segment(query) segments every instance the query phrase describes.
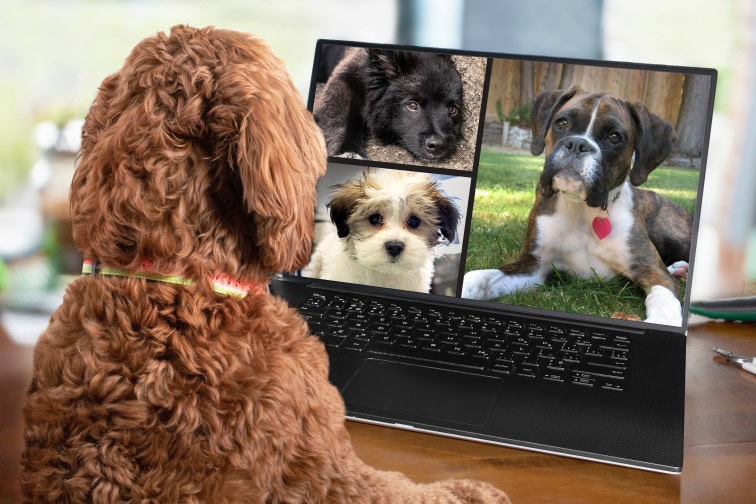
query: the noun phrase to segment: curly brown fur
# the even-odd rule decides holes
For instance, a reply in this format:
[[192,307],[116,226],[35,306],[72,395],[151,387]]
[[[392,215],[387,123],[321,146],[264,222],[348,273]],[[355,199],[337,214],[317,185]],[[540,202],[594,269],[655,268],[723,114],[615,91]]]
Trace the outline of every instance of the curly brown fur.
[[20,483],[26,502],[508,502],[505,495],[487,484],[463,480],[418,486],[399,474],[377,471],[364,465],[354,454],[344,422],[344,406],[337,390],[328,383],[326,350],[294,310],[267,294],[239,299],[214,293],[205,275],[222,270],[246,282],[265,281],[273,271],[300,268],[310,253],[316,178],[325,171],[325,147],[320,133],[301,103],[281,64],[261,42],[242,34],[221,30],[179,27],[139,43],[120,71],[105,80],[85,122],[81,156],[71,192],[75,239],[85,257],[132,270],[149,258],[161,274],[182,274],[197,280],[189,287],[134,278],[86,277],[72,283],[36,347],[33,376],[25,409],[26,431]]

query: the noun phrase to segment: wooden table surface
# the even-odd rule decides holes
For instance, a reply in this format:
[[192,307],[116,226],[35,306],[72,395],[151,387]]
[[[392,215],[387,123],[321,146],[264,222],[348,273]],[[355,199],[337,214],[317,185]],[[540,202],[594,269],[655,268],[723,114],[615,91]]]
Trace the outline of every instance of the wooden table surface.
[[[490,482],[507,491],[514,503],[662,503],[671,502],[728,504],[756,502],[756,377],[726,363],[711,352],[712,347],[719,346],[740,354],[756,355],[756,324],[709,323],[690,328],[688,340],[684,467],[682,475],[667,475],[423,434],[351,422],[348,427],[357,451],[366,462],[378,468],[402,471],[415,480],[426,482],[448,478],[476,478]],[[0,329],[0,503],[17,502],[19,498],[16,482],[22,445],[22,425],[21,410],[31,371],[32,347],[14,345]]]

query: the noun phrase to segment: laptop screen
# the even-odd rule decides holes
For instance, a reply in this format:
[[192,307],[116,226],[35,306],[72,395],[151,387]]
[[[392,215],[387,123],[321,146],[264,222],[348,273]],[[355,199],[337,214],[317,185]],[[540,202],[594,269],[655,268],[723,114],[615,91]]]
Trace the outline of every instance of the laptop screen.
[[714,70],[483,54],[319,41],[308,104],[325,135],[329,158],[327,174],[319,181],[315,239],[311,261],[300,273],[304,277],[475,300],[491,306],[521,307],[593,317],[642,321],[682,327],[689,297],[693,258],[716,76]]

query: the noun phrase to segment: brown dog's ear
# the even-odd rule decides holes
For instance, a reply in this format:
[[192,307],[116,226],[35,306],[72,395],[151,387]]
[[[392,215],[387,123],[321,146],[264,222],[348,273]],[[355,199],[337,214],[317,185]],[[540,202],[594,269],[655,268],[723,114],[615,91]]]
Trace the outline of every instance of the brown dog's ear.
[[349,235],[350,231],[347,222],[354,210],[365,198],[365,180],[369,171],[365,171],[360,179],[356,180],[350,180],[334,187],[336,191],[331,199],[328,203],[330,217],[337,230],[337,234],[339,238],[344,238]]
[[118,112],[112,112],[110,106],[116,93],[120,78],[120,71],[105,78],[99,87],[98,92],[92,105],[86,116],[82,131],[81,147],[80,152],[88,152],[93,145],[97,143],[99,133],[107,127],[109,123],[113,123],[117,121],[119,116]]
[[627,104],[629,110],[635,124],[636,130],[635,161],[630,172],[630,182],[637,187],[647,180],[649,173],[663,162],[671,151],[673,146],[677,139],[677,135],[671,123],[648,111],[644,104],[640,102],[633,104]]
[[344,199],[346,198],[334,197],[328,205],[330,217],[337,230],[337,234],[339,238],[346,238],[349,234],[349,228],[347,221],[352,212],[352,203]]
[[561,107],[565,103],[576,94],[583,91],[577,86],[573,86],[566,90],[544,91],[534,98],[531,110],[531,127],[533,139],[531,145],[531,153],[534,155],[539,155],[544,152],[546,134],[555,114]]
[[438,214],[438,224],[441,234],[450,244],[455,238],[460,217],[458,209],[454,202],[448,197],[439,193],[436,203]]
[[211,133],[215,139],[214,159],[226,161],[231,168],[238,171],[242,186],[244,202],[255,223],[258,266],[267,272],[293,271],[302,267],[309,259],[312,241],[315,206],[315,182],[325,171],[326,153],[323,135],[290,80],[283,63],[260,41],[247,37],[234,42],[235,50],[244,53],[244,62],[229,63],[218,76],[215,103],[208,114]]

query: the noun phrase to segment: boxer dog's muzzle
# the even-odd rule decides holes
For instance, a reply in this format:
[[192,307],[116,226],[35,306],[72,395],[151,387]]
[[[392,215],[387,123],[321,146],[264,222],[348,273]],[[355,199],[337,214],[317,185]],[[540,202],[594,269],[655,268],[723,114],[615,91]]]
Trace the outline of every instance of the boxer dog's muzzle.
[[609,188],[602,173],[601,162],[601,152],[592,142],[577,135],[568,135],[558,141],[547,158],[540,179],[540,183],[548,197],[555,192],[562,192],[568,198],[574,201],[584,201],[591,207],[606,207]]

